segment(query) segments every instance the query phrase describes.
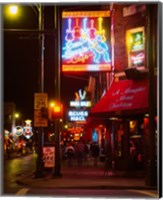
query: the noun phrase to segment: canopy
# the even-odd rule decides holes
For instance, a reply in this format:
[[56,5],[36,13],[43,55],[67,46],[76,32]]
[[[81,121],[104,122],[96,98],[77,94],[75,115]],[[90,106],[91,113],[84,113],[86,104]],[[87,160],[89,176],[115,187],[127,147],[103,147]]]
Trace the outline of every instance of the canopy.
[[90,113],[90,115],[99,114],[106,114],[110,115],[135,114],[147,112],[148,108],[148,80],[141,80],[137,81],[129,80],[123,80],[118,82],[114,82],[106,93],[92,109]]

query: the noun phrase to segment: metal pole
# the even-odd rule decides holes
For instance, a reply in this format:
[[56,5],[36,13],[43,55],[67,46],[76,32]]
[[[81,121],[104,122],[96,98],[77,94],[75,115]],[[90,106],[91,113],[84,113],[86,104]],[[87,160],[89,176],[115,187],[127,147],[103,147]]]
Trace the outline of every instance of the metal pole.
[[155,90],[154,85],[154,67],[156,67],[156,55],[155,57],[156,49],[156,40],[154,32],[154,18],[155,14],[152,3],[151,5],[148,5],[147,10],[148,8],[147,29],[147,65],[149,68],[149,77],[148,81],[149,85],[149,93],[148,97],[149,101],[149,127],[148,144],[148,148],[147,167],[147,171],[146,184],[152,186],[157,185],[157,172],[156,153],[156,131],[155,133],[156,125],[155,121],[156,107],[156,103],[155,99],[156,99],[154,91]]
[[[44,129],[43,127],[39,127],[38,136],[38,155],[36,165],[36,170],[35,177],[38,178],[44,177],[43,169],[44,171],[44,169],[42,157],[43,157],[42,149],[44,141]],[[44,34],[39,34],[39,55],[40,73],[40,81],[39,86],[40,84],[40,89],[39,89],[42,94],[44,91]],[[44,29],[44,10],[42,6],[40,4],[38,8],[39,14],[39,31],[45,30]]]
[[112,62],[111,66],[110,81],[109,79],[110,83],[109,81],[109,86],[110,88],[112,81],[113,83],[114,77],[115,66],[114,59],[114,41],[115,43],[114,39],[115,41],[114,32],[114,11],[113,7],[114,3],[111,3],[110,10],[111,14],[110,18],[111,16],[111,60],[112,58],[111,64]]
[[[55,45],[55,75],[54,80],[55,94],[55,98],[60,104],[60,17],[59,6],[55,5],[54,8],[54,29],[56,30]],[[61,166],[60,159],[60,131],[59,122],[60,124],[59,118],[56,118],[55,121],[55,162],[54,173],[54,177],[60,177],[61,175],[60,170]]]

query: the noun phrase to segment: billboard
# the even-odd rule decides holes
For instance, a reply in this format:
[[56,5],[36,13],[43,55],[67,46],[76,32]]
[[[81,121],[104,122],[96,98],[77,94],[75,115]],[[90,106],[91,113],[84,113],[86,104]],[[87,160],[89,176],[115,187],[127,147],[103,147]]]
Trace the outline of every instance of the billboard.
[[61,51],[62,58],[62,72],[73,72],[102,71],[109,71],[111,68],[111,57],[110,40],[111,42],[110,35],[110,11],[80,11],[75,12],[62,12],[62,53]]

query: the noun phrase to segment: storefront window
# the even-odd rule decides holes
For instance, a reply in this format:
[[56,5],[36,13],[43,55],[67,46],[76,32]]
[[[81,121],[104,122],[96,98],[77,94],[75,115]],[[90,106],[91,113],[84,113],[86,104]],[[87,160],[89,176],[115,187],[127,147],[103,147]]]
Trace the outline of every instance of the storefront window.
[[130,121],[129,126],[130,130],[129,137],[129,156],[131,168],[138,169],[142,169],[143,165],[143,133],[142,129],[143,127],[140,121],[134,120],[135,121]]

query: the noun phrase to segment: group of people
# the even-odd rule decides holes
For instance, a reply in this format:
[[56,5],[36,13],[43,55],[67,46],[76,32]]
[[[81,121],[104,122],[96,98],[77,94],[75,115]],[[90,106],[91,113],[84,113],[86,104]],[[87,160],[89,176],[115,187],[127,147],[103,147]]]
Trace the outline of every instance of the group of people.
[[92,144],[83,142],[85,141],[80,140],[77,144],[71,143],[71,142],[66,145],[65,152],[64,150],[67,159],[68,165],[68,166],[72,166],[74,161],[74,160],[78,160],[77,161],[78,166],[82,166],[82,165],[84,161],[88,161],[88,156],[92,157],[94,161],[94,166],[97,166],[99,154],[100,153],[100,149],[97,143],[98,142],[96,142]]

